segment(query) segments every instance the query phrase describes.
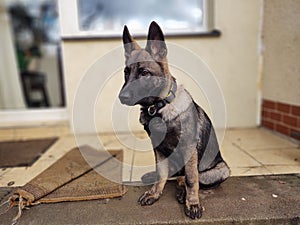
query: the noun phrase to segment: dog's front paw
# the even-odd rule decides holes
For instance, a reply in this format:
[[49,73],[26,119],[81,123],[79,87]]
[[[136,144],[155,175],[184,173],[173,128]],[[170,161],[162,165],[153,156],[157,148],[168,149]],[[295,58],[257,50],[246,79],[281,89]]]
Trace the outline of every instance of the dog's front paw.
[[188,205],[186,203],[184,210],[186,215],[192,219],[197,219],[201,218],[202,214],[202,208],[200,204]]
[[147,205],[151,205],[159,199],[159,195],[151,193],[151,192],[148,191],[144,193],[138,200],[139,204],[143,206]]

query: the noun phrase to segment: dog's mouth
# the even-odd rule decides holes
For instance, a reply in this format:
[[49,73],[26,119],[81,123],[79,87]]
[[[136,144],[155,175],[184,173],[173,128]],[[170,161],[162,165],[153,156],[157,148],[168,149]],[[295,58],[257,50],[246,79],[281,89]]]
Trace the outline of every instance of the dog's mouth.
[[130,93],[131,92],[121,90],[121,91],[119,95],[120,102],[125,105],[131,106],[135,106],[134,105],[138,104],[138,99],[136,99],[136,97]]
[[156,89],[155,88],[151,89],[151,90],[139,88],[140,89],[135,88],[135,89],[128,88],[127,86],[120,91],[119,98],[121,103],[129,106],[140,105],[145,105],[154,104],[152,103],[155,98],[150,96],[158,96],[158,92],[154,90]]
[[156,98],[154,97],[146,97],[141,99],[134,96],[126,96],[125,94],[125,96],[121,93],[120,92],[119,98],[121,103],[128,106],[141,105],[145,106],[146,105],[150,105],[154,102]]
[[130,106],[138,105],[138,104],[143,106],[147,105],[151,105],[160,98],[162,92],[166,87],[166,80],[162,78],[154,77],[150,77],[152,78],[139,78],[139,80],[135,80],[135,81],[124,84],[119,94],[120,103]]
[[121,98],[119,97],[121,103],[128,106],[133,106],[138,104],[139,103],[129,100],[131,99],[127,99]]

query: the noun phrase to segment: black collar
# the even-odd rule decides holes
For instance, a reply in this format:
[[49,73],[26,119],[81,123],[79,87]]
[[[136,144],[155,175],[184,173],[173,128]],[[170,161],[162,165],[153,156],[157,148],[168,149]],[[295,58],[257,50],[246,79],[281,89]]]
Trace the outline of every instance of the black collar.
[[146,108],[149,116],[154,117],[158,111],[162,108],[167,104],[171,103],[172,101],[175,97],[175,93],[177,89],[177,84],[175,80],[173,80],[171,86],[171,87],[168,93],[167,97],[154,103],[154,104],[147,107]]

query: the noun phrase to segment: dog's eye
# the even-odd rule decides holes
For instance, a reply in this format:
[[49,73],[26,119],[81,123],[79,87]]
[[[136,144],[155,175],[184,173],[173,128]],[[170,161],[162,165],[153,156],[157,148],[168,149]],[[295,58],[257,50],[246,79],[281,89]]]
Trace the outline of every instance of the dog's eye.
[[140,68],[139,70],[139,74],[140,76],[144,76],[151,75],[151,73],[147,70],[143,68]]

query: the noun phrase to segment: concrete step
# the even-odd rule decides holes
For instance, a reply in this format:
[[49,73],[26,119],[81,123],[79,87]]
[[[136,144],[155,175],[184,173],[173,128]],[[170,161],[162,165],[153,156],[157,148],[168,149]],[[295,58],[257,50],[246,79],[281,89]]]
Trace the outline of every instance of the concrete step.
[[[45,204],[34,206],[24,212],[17,225],[29,224],[35,225],[94,224],[123,224],[173,224],[212,224],[216,225],[243,224],[255,225],[266,224],[287,224],[300,225],[300,180],[299,175],[294,175],[285,175],[242,177],[231,177],[218,188],[209,190],[201,190],[200,193],[201,202],[205,210],[201,219],[197,220],[192,220],[186,217],[183,211],[183,205],[178,204],[175,197],[175,181],[171,181],[167,184],[161,199],[152,206],[141,207],[137,202],[138,197],[150,187],[139,187],[129,186],[128,191],[123,198],[106,200],[59,203],[55,204]],[[11,224],[11,220],[17,213],[17,207],[0,216],[0,224]],[[0,188],[0,200],[3,202],[7,195],[11,190],[10,188]]]

